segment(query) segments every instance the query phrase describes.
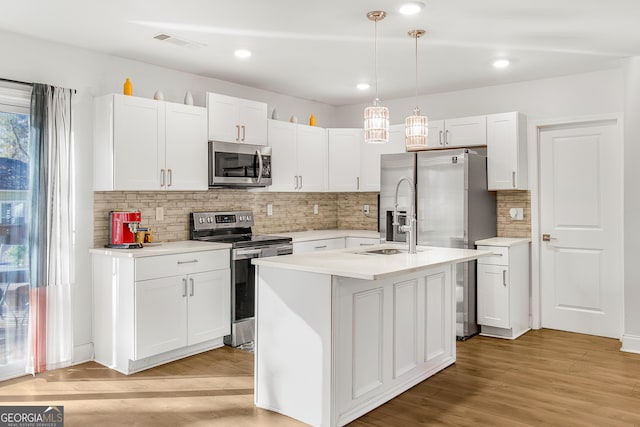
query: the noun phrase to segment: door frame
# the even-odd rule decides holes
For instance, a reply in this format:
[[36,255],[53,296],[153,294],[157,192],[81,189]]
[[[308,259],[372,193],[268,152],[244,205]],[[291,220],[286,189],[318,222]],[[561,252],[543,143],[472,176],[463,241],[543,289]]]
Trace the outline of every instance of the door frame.
[[[529,187],[531,200],[531,329],[541,329],[541,323],[541,261],[541,248],[540,237],[541,229],[540,222],[541,218],[540,203],[540,134],[543,130],[557,126],[595,123],[605,121],[615,121],[617,132],[618,144],[624,144],[624,125],[622,113],[603,114],[582,116],[573,116],[564,118],[532,120],[528,122],[528,153]],[[624,319],[624,305],[620,308]],[[623,156],[620,160],[620,165],[624,164]],[[624,156],[624,146],[622,152]]]

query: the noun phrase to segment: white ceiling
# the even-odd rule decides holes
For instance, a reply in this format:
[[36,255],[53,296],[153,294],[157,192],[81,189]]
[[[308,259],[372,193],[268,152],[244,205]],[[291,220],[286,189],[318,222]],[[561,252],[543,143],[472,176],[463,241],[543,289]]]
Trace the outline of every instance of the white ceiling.
[[[0,13],[0,29],[23,34],[258,88],[336,105],[366,102],[374,98],[374,23],[365,18],[369,10],[386,10],[389,16],[378,24],[379,90],[381,100],[411,96],[415,93],[414,42],[406,33],[413,28],[426,29],[427,35],[419,40],[419,92],[423,94],[500,84],[616,67],[623,58],[640,54],[640,0],[423,0],[425,7],[418,15],[408,17],[398,14],[399,0],[202,0],[24,0],[11,2]],[[182,47],[153,39],[160,32],[205,45],[199,48]],[[504,55],[514,63],[507,70],[494,70],[491,61]],[[239,60],[233,56],[233,50],[245,47],[253,52],[251,59]],[[371,89],[363,92],[356,89],[356,84],[363,81],[371,83]]]

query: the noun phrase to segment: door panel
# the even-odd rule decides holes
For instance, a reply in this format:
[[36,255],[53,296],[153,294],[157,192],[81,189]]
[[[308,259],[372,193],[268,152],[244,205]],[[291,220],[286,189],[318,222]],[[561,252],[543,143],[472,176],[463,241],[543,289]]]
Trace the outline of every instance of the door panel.
[[353,359],[352,398],[355,399],[383,385],[383,356],[382,352],[383,346],[383,289],[375,289],[353,295]]
[[207,134],[206,109],[192,106],[170,103],[166,103],[166,150],[167,190],[192,190],[208,190],[207,173]]
[[213,339],[222,337],[231,333],[230,292],[230,270],[226,269],[189,275],[188,324],[188,345],[191,345]]
[[616,121],[558,127],[542,130],[540,134],[540,193],[541,233],[550,235],[541,244],[541,318],[543,327],[618,338],[622,335],[623,284],[622,265],[622,146]]
[[418,365],[417,353],[418,315],[417,305],[418,291],[418,280],[414,280],[406,282],[398,283],[394,285],[394,355],[393,377],[397,378],[405,373],[410,371]]

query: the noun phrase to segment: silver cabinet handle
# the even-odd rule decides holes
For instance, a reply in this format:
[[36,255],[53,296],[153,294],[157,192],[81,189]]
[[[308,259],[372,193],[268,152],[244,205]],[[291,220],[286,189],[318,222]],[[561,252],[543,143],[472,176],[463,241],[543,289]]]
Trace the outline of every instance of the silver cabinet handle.
[[360,188],[360,179],[361,178],[357,177],[357,190],[361,189]]
[[189,295],[192,296],[194,296],[194,279],[192,278],[189,279],[191,287],[191,291]]
[[192,260],[186,261],[177,261],[178,266],[179,265],[184,264],[194,263],[196,263],[199,261],[196,259]]
[[505,270],[503,270],[503,286],[505,287],[507,286],[506,275],[507,271]]
[[169,176],[168,183],[168,187],[171,187],[172,185],[172,169],[168,169],[168,178]]
[[257,181],[257,183],[260,183],[262,178],[263,168],[263,159],[260,150],[256,150],[256,154],[258,157],[259,166],[259,171]]
[[186,297],[187,295],[187,279],[185,278],[182,279],[183,283],[183,292],[182,297]]
[[315,249],[322,249],[327,248],[327,245],[320,245],[322,246],[317,246],[313,248]]
[[296,176],[298,175],[294,176],[294,189],[298,189],[298,176]]
[[165,185],[165,169],[161,169],[161,187],[164,187]]
[[240,137],[240,126],[238,125],[236,125],[237,133],[236,141],[238,141],[239,143]]
[[359,246],[373,246],[376,244],[370,243],[360,243]]
[[246,129],[244,125],[241,126],[242,130],[242,139],[243,143],[245,141],[246,133]]
[[512,184],[513,188],[516,188],[516,173],[514,170],[512,173]]
[[439,139],[438,137],[439,145],[442,146],[443,144],[443,132],[441,129],[439,132]]
[[498,253],[494,252],[493,255],[494,256],[498,256],[502,257],[503,255],[502,253]]
[[300,184],[299,188],[302,189],[303,185],[303,177],[302,175],[298,176],[300,177]]
[[449,145],[449,130],[447,130],[449,129],[445,130],[445,137],[444,139],[445,145]]

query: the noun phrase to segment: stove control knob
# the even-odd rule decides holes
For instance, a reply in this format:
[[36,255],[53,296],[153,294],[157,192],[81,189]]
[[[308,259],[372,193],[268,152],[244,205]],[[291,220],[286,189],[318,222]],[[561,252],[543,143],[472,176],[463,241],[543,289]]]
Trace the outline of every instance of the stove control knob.
[[202,217],[201,216],[198,220],[199,223],[202,224],[204,223],[204,218]]
[[245,221],[245,217],[241,215],[240,217],[239,215],[239,220],[240,222],[244,222]]
[[250,216],[247,216],[247,221],[251,221],[252,220],[252,216],[248,215]]
[[211,217],[207,217],[207,221],[208,223],[212,223],[213,222]]

